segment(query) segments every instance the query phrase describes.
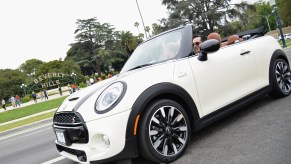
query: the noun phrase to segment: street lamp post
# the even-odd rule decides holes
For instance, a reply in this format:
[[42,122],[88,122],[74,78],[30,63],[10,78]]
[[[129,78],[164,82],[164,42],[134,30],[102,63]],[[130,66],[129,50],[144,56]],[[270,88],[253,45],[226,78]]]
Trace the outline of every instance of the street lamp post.
[[19,87],[23,88],[24,94],[25,97],[26,95],[26,89],[27,85],[23,84]]
[[76,84],[76,75],[73,71],[71,74],[71,75],[74,79],[74,83]]
[[283,34],[281,22],[280,18],[278,14],[277,8],[275,0],[270,0],[270,4],[273,8],[276,16],[277,21],[277,25],[279,29],[280,33],[282,39],[283,47],[286,47],[285,39]]
[[136,0],[136,2],[140,16],[142,21],[145,33],[146,39],[147,37],[147,35],[145,26],[141,12],[139,6],[138,1]]

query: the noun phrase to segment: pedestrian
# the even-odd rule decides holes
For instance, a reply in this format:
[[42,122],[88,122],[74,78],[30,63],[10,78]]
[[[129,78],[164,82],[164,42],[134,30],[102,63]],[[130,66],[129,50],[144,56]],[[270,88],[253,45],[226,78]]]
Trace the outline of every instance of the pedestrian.
[[16,107],[15,101],[16,101],[14,97],[11,95],[10,101],[14,109],[15,105]]
[[44,89],[43,93],[44,92],[45,101],[46,100],[48,100],[48,95],[46,89]]
[[40,98],[40,100],[43,101],[44,95],[43,91],[41,91],[39,92]]
[[107,78],[111,78],[113,76],[109,73],[107,76]]
[[2,101],[2,107],[6,112],[5,102],[4,98]]
[[72,88],[70,84],[68,84],[68,89],[70,93],[71,95],[72,93]]
[[89,80],[86,80],[87,87],[88,86],[92,85],[91,84]]
[[58,89],[61,96],[62,96],[62,90],[61,86],[58,86]]
[[20,103],[21,99],[20,101],[20,96],[16,94],[15,98],[16,100],[16,107],[19,106],[20,108]]
[[75,84],[72,84],[72,92],[75,92],[76,91],[76,87]]
[[32,98],[33,98],[35,103],[37,103],[37,96],[35,92],[32,92]]
[[95,83],[95,80],[92,78],[90,78],[89,81],[91,85]]

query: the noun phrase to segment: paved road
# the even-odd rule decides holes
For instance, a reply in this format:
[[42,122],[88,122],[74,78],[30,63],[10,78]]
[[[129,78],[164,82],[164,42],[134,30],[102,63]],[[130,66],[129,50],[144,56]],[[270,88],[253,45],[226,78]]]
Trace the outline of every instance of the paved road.
[[[49,125],[42,128],[39,128],[26,133],[10,137],[7,139],[0,140],[1,153],[0,154],[0,163],[7,164],[20,164],[24,163],[35,164],[39,164],[45,161],[47,161],[56,157],[57,153],[55,149],[52,145],[54,141],[54,137],[52,131],[51,125]],[[56,153],[51,153],[54,152]]]
[[[184,155],[172,164],[191,164],[195,163],[208,164],[216,163],[220,164],[231,163],[250,163],[259,164],[257,163],[272,164],[276,163],[285,164],[290,164],[291,158],[291,96],[281,99],[273,99],[266,95],[260,100],[225,118],[215,123],[192,135],[191,141]],[[51,128],[51,122],[46,122],[38,125],[44,127],[38,128],[34,125],[30,125],[36,130],[30,130],[21,134],[7,138],[0,133],[0,163],[19,164],[25,163],[36,164],[42,163],[69,164],[75,164],[76,162],[60,157],[57,152],[54,143],[55,137]],[[140,158],[134,160],[133,164],[151,164]],[[291,48],[288,52],[289,62],[291,59]]]

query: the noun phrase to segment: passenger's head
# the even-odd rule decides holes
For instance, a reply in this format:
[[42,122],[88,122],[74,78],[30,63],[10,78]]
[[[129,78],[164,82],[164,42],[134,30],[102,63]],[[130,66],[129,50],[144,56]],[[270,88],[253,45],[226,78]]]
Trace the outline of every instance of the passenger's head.
[[221,43],[221,38],[219,34],[215,32],[212,33],[211,33],[207,36],[207,40],[212,39],[216,39],[219,43],[220,45]]
[[197,35],[195,36],[194,36],[193,40],[193,44],[194,52],[195,54],[200,52],[200,48],[202,43],[202,39],[201,36]]

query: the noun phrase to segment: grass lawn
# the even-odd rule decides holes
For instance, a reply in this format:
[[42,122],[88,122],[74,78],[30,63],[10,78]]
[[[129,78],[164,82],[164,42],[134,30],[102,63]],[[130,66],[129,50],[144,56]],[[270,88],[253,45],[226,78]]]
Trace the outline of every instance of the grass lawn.
[[[20,118],[34,114],[44,111],[59,107],[64,100],[67,96],[65,97],[63,97],[39,103],[23,107],[14,109],[15,110],[11,110],[3,112],[0,113],[0,123],[2,123],[6,122]],[[28,118],[31,119],[33,118]]]
[[[291,39],[287,39],[286,41],[285,39],[286,47],[287,47],[291,46]],[[280,42],[279,42],[282,47],[283,45],[282,41],[281,40]]]
[[28,124],[38,121],[48,118],[52,117],[53,116],[55,112],[54,111],[52,112],[46,113],[44,114],[29,118],[19,121],[12,123],[6,125],[0,126],[0,132],[1,132],[11,129],[22,126]]

